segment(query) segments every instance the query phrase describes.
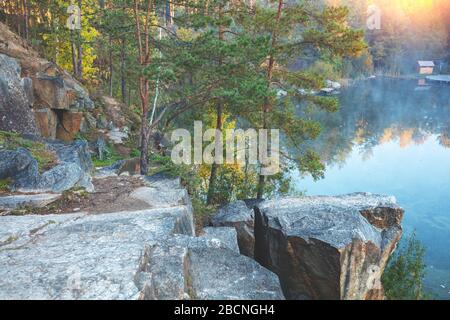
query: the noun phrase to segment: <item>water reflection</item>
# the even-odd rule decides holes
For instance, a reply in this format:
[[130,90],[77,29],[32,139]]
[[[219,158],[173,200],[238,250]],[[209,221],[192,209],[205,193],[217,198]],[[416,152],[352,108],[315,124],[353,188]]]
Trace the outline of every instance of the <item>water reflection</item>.
[[395,195],[407,212],[404,224],[407,233],[416,229],[418,238],[422,240],[427,248],[427,264],[430,266],[426,284],[441,298],[450,298],[450,129],[450,86],[431,87],[426,90],[417,87],[417,82],[400,80],[375,79],[361,82],[341,93],[341,111],[332,115],[320,113],[313,115],[323,123],[324,130],[319,139],[312,145],[322,157],[327,166],[325,179],[315,182],[310,178],[294,173],[294,179],[299,189],[306,190],[308,194],[339,194],[362,191]]

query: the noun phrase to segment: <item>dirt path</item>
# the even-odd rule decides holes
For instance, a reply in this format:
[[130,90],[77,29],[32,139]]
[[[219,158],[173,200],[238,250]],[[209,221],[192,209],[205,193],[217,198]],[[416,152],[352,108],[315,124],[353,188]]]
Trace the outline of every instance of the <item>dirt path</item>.
[[94,178],[93,182],[95,189],[95,193],[89,193],[83,190],[71,190],[63,193],[62,198],[42,208],[25,208],[13,211],[8,214],[16,215],[39,214],[39,215],[54,214],[65,214],[77,212],[86,212],[95,214],[115,212],[141,210],[146,209],[150,206],[142,201],[130,197],[131,193],[138,188],[146,185],[141,177],[120,176],[103,178]]

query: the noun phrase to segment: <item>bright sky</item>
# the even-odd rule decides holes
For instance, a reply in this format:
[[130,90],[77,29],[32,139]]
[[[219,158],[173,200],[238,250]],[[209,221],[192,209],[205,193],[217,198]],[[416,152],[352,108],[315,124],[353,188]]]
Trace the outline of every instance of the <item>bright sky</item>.
[[402,21],[408,20],[419,25],[428,23],[442,19],[442,14],[449,10],[450,10],[450,0],[327,0],[329,5],[335,5],[335,6],[348,4],[356,7],[355,3],[364,6],[364,2],[368,6],[374,4],[380,7],[384,15],[393,16]]

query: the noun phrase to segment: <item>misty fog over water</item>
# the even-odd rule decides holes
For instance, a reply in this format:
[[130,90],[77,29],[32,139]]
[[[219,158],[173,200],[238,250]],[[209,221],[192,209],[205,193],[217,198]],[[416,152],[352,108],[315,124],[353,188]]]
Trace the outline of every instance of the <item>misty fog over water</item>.
[[395,196],[398,202],[406,211],[403,224],[406,235],[416,230],[417,236],[426,248],[427,277],[426,284],[439,298],[450,299],[450,85],[419,86],[417,81],[378,78],[360,82],[344,90],[339,97],[340,101],[340,111],[332,115],[323,113],[313,115],[322,123],[323,131],[320,137],[312,145],[321,156],[327,166],[324,179],[316,182],[311,177],[301,177],[298,172],[294,172],[294,182],[299,190],[305,190],[308,195],[333,195],[357,192],[368,192]]

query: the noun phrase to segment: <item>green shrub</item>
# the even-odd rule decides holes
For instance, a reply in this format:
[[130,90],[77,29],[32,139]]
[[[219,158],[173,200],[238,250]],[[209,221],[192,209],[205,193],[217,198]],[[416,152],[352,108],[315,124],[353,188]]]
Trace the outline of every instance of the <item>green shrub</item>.
[[425,270],[426,266],[424,262],[425,249],[421,242],[417,240],[415,232],[405,239],[405,240],[390,259],[382,278],[382,282],[388,299],[393,300],[418,300],[429,299],[432,297],[430,293],[425,292],[423,283],[425,275]]
[[338,81],[341,77],[341,75],[337,72],[335,67],[332,63],[321,60],[317,60],[311,67],[310,71],[318,74],[327,79]]
[[12,181],[9,179],[1,179],[0,182],[0,193],[4,192],[8,192],[9,191],[9,187]]
[[137,149],[132,149],[130,153],[130,157],[133,158],[141,157],[140,156],[140,151]]
[[101,160],[96,157],[98,156],[92,156],[92,161],[95,167],[102,167],[109,166],[120,160],[122,160],[126,157],[121,156],[114,148],[111,144],[107,144],[106,147],[104,154],[104,159]]

